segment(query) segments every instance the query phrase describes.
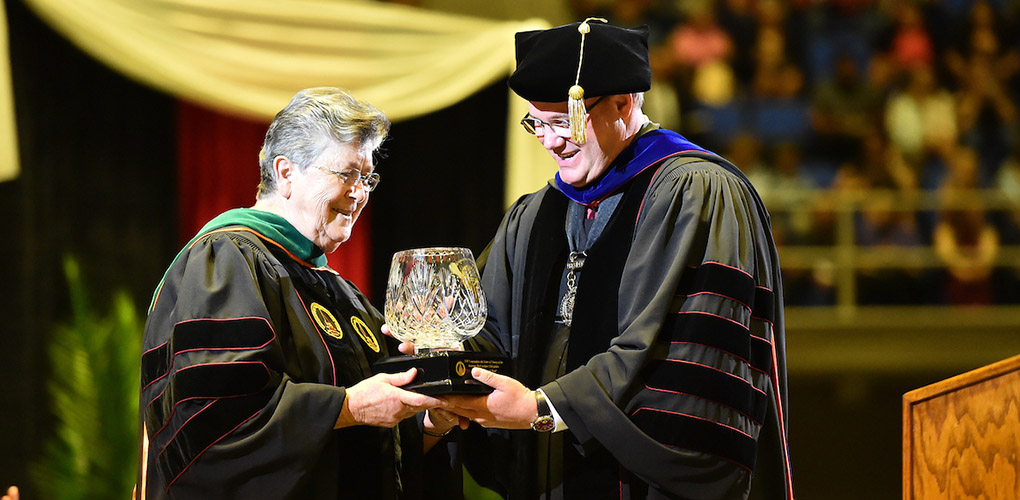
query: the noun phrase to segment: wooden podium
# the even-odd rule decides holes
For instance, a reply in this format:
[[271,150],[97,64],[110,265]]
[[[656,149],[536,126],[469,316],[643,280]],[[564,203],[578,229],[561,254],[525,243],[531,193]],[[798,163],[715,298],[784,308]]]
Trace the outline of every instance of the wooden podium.
[[906,393],[903,398],[903,500],[1020,500],[1020,356],[1016,356]]

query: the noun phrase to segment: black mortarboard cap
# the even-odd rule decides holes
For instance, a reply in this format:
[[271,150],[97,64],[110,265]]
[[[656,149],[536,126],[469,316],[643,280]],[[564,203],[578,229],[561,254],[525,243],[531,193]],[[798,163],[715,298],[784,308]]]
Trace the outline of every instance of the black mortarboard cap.
[[590,30],[582,42],[582,34],[579,30],[580,22],[542,30],[516,32],[516,69],[509,79],[509,86],[517,94],[528,101],[547,102],[559,102],[567,100],[571,87],[578,84],[586,97],[649,91],[651,84],[651,72],[648,56],[648,27],[644,26],[628,29],[601,23],[589,23],[590,19],[584,22]]

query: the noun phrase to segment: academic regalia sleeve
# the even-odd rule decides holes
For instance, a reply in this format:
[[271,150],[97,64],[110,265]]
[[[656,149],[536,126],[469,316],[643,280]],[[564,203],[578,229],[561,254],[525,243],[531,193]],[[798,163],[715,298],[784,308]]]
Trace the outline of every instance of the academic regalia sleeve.
[[745,498],[755,460],[757,439],[767,412],[775,411],[769,400],[784,397],[776,379],[776,344],[781,348],[782,328],[773,330],[773,318],[781,314],[778,267],[766,212],[747,182],[715,163],[667,164],[658,172],[644,200],[620,286],[619,333],[608,350],[591,358],[586,364],[542,388],[581,446],[603,446],[626,468],[658,490],[691,499]]
[[472,346],[479,350],[490,350],[495,349],[507,354],[515,352],[518,339],[511,327],[515,314],[514,303],[520,304],[520,297],[515,301],[515,294],[520,295],[512,281],[514,264],[519,253],[522,255],[527,252],[526,244],[529,238],[517,238],[529,210],[533,210],[532,201],[541,197],[545,190],[536,193],[522,196],[507,210],[493,239],[478,257],[478,264],[480,269],[483,288],[486,292],[487,310],[487,320],[482,330],[472,340]]
[[284,317],[287,283],[279,268],[255,243],[226,233],[200,238],[172,264],[156,296],[147,321],[142,366],[142,392],[143,418],[149,441],[145,498],[289,498],[297,492],[316,492],[317,485],[307,484],[315,471],[331,465],[323,456],[345,397],[345,388],[326,384],[297,382],[289,373],[300,373],[302,367],[288,366],[283,352],[296,346]]
[[[507,210],[493,239],[478,257],[483,287],[486,291],[487,319],[482,331],[464,343],[467,350],[500,352],[512,356],[519,341],[519,330],[512,329],[513,317],[520,312],[513,307],[515,294],[520,301],[520,293],[513,285],[513,269],[517,252],[526,252],[527,237],[518,239],[519,233],[527,227],[524,220],[532,206],[530,202],[541,195],[529,194],[520,198]],[[518,455],[511,445],[510,432],[504,429],[486,429],[473,424],[468,430],[456,433],[459,443],[460,458],[464,458],[463,465],[477,483],[506,497],[509,491],[509,485],[514,479],[511,475],[515,467],[507,466]]]

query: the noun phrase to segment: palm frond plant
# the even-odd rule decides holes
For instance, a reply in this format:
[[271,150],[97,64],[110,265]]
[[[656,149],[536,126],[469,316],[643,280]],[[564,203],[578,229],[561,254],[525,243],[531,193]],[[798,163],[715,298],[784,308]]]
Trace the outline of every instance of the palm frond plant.
[[64,257],[64,268],[70,290],[71,316],[69,322],[57,326],[52,332],[48,346],[51,373],[47,388],[55,423],[53,435],[44,442],[40,458],[30,465],[31,478],[40,498],[55,500],[130,499],[136,467],[139,361],[144,318],[140,315],[125,291],[114,293],[110,310],[104,316],[90,306],[78,263],[71,257]]

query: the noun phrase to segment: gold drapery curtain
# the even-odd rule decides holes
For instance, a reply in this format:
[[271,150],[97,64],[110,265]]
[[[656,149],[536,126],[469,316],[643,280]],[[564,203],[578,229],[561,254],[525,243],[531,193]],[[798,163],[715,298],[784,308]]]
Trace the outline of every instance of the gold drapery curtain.
[[13,100],[13,90],[11,82],[9,50],[8,43],[9,39],[7,27],[6,10],[3,0],[0,0],[0,57],[4,57],[0,61],[0,182],[13,179],[17,176],[19,168],[19,160],[18,145]]
[[[399,5],[349,0],[24,0],[43,20],[87,53],[130,78],[170,94],[214,108],[268,121],[301,88],[326,85],[342,87],[384,111],[395,122],[441,109],[508,75],[514,68],[514,32],[549,26],[541,20],[502,22],[435,12]],[[520,135],[517,122],[526,111],[526,103],[511,93],[507,141],[507,200],[538,187],[552,174],[542,149]],[[18,169],[8,58],[0,71],[0,146],[0,181],[16,177]],[[2,39],[6,45],[6,19],[0,18]]]

